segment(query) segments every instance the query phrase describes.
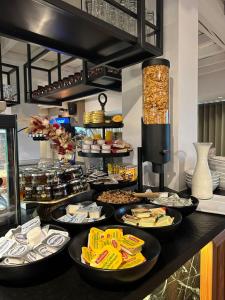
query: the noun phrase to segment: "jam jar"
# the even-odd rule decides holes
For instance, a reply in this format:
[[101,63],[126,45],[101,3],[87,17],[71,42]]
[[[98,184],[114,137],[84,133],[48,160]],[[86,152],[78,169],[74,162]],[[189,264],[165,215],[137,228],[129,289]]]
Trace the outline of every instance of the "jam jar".
[[32,173],[32,185],[34,186],[45,185],[47,183],[47,179],[46,178],[45,173],[39,172],[34,172],[36,173]]
[[25,171],[24,173],[24,177],[23,175],[24,179],[25,185],[28,186],[32,184],[32,172],[30,171]]
[[36,187],[36,200],[39,201],[45,201],[46,199],[45,186],[40,185]]
[[46,183],[49,185],[53,184],[55,177],[55,172],[53,171],[49,171],[45,173],[46,179]]
[[31,201],[36,200],[35,194],[32,187],[28,186],[26,187],[25,188],[25,195],[24,197],[26,201]]
[[50,186],[45,186],[44,190],[45,192],[46,197],[45,200],[47,201],[51,201],[53,199],[52,194],[52,187]]
[[65,181],[64,171],[60,169],[56,169],[55,171],[56,175],[57,176],[55,176],[57,181],[55,182],[60,183],[66,182]]
[[68,190],[69,194],[74,194],[79,192],[80,190],[80,181],[76,179],[71,181],[70,181],[68,185]]
[[57,184],[59,185],[55,185],[53,188],[53,198],[56,199],[60,199],[66,197],[68,195],[67,188],[67,184]]

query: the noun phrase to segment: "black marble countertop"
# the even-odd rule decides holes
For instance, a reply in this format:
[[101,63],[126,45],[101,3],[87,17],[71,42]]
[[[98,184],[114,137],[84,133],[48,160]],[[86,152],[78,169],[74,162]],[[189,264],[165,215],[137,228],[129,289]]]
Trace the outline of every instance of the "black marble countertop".
[[157,264],[150,273],[137,284],[132,284],[127,288],[120,290],[106,290],[103,285],[101,288],[92,286],[79,276],[75,266],[72,264],[69,269],[58,277],[41,284],[27,287],[12,287],[0,286],[0,300],[14,300],[18,299],[29,300],[67,300],[71,299],[84,300],[137,300],[142,299],[148,295],[155,288],[167,278],[171,275],[181,266],[195,254],[205,245],[221,232],[225,229],[225,216],[216,215],[204,213],[196,212],[184,219],[179,229],[170,240],[162,244],[162,251]]

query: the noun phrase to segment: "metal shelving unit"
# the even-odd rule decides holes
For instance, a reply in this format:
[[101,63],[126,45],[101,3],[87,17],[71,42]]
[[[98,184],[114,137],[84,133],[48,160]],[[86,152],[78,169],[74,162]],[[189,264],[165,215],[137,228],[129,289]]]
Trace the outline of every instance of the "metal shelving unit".
[[[20,104],[20,85],[19,68],[18,66],[2,62],[1,47],[1,43],[0,46],[0,100],[5,100],[8,107]],[[11,85],[13,81],[13,76],[15,76],[14,85],[16,86],[15,93],[13,96],[14,98],[13,100],[5,98],[4,93],[3,80],[3,76],[5,75],[6,77],[7,85]]]
[[[8,0],[1,0],[0,21],[0,34],[6,35],[29,42],[41,45],[46,48],[53,49],[57,51],[89,61],[95,65],[108,65],[117,68],[121,68],[135,64],[147,58],[163,55],[163,0],[157,0],[155,14],[157,18],[156,24],[145,20],[145,0],[137,0],[137,13],[135,13],[114,0],[103,0],[118,10],[135,19],[137,26],[137,37],[115,26],[93,16],[61,0],[14,0],[13,5],[9,5]],[[146,26],[152,30],[151,34],[155,36],[155,44],[150,44],[146,39]]]
[[[25,102],[28,103],[55,105],[62,105],[63,101],[73,100],[92,95],[107,90],[111,90],[119,92],[121,91],[121,83],[122,79],[119,71],[115,71],[105,66],[98,68],[101,72],[96,72],[95,76],[90,76],[92,70],[94,69],[92,64],[82,60],[82,76],[80,80],[67,85],[63,85],[62,70],[62,66],[63,66],[79,58],[76,57],[71,57],[63,61],[62,61],[60,53],[57,53],[57,64],[53,67],[49,69],[34,65],[40,58],[47,54],[50,50],[45,49],[32,58],[30,44],[27,44],[27,63],[24,64],[24,74]],[[37,95],[37,91],[33,90],[32,70],[37,70],[47,74],[49,91],[45,92],[41,95]],[[57,71],[58,79],[58,88],[54,86],[55,82],[52,83],[52,72]]]

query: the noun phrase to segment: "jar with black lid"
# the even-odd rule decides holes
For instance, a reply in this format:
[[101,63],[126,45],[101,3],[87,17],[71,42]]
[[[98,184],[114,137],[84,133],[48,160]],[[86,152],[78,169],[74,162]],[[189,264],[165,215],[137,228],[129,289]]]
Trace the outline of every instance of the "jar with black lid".
[[27,186],[28,186],[32,184],[32,172],[30,171],[26,171],[26,169],[23,176],[26,187]]
[[49,185],[53,184],[55,177],[55,172],[50,170],[51,171],[47,171],[45,174],[46,178],[46,182],[48,186]]
[[39,185],[41,186],[37,186],[36,189],[36,200],[39,201],[44,201],[46,200],[45,187],[46,186]]
[[47,180],[44,172],[34,172],[36,173],[32,173],[32,185],[34,186],[45,185],[47,182]]
[[80,181],[76,179],[71,181],[68,183],[68,193],[70,194],[74,194],[79,192],[80,190]]
[[26,186],[28,187],[25,187],[25,200],[28,201],[32,201],[36,200],[35,193],[33,190],[34,189],[30,186]]
[[66,181],[65,180],[64,171],[60,169],[56,169],[55,171],[57,180],[58,183],[62,183]]
[[60,199],[66,197],[68,195],[67,188],[67,184],[57,184],[59,185],[55,185],[53,188],[53,198],[56,199]]
[[53,199],[52,196],[52,187],[50,186],[45,186],[44,190],[45,192],[46,197],[45,200],[47,201],[51,201]]

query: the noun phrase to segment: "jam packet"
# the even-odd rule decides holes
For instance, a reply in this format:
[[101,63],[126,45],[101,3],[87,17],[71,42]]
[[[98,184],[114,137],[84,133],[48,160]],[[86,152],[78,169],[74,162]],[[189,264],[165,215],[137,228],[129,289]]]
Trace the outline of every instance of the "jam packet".
[[37,216],[21,226],[21,233],[25,234],[31,230],[32,228],[36,227],[40,227],[41,225],[41,224],[39,216]]
[[29,252],[30,248],[26,245],[18,244],[14,244],[7,252],[3,254],[4,257],[13,258],[21,258],[23,257]]
[[35,252],[41,256],[44,257],[46,257],[56,252],[58,250],[53,248],[46,246],[48,245],[42,244],[34,248],[34,252]]
[[87,214],[81,214],[79,215],[75,215],[71,218],[70,222],[73,223],[83,223],[87,221],[85,221],[87,217]]
[[81,255],[83,260],[86,264],[90,264],[90,262],[95,256],[94,252],[92,252],[89,248],[85,247],[82,247],[82,255]]
[[71,221],[73,218],[74,217],[69,214],[65,214],[67,215],[64,215],[57,219],[59,221],[64,222],[68,223],[66,222],[71,222]]
[[49,235],[42,241],[42,244],[46,244],[48,246],[59,249],[63,247],[70,239],[70,238],[60,233],[53,233]]
[[0,264],[3,265],[20,265],[24,264],[24,258],[8,258],[8,257],[4,259]]
[[129,235],[124,235],[122,239],[121,240],[121,247],[123,251],[131,255],[134,255],[142,250],[142,246],[144,245],[144,241],[135,236],[128,234]]
[[122,239],[123,235],[123,230],[121,229],[107,229],[105,232],[105,234],[106,238],[119,240]]
[[104,245],[106,246],[110,246],[118,250],[119,251],[121,250],[121,246],[119,241],[115,239],[111,238],[113,239],[105,239],[104,241]]
[[140,253],[135,254],[134,256],[130,257],[125,261],[123,261],[123,262],[119,268],[119,269],[123,269],[132,268],[141,264],[146,261],[145,257]]
[[24,258],[26,260],[24,261],[30,262],[28,263],[34,262],[43,258],[43,256],[42,256],[38,253],[34,251],[31,251],[27,253]]
[[0,237],[0,258],[2,258],[5,254],[6,253],[9,251],[9,248],[10,250],[15,243],[16,243],[15,240],[4,238],[6,237],[2,237],[1,239]]
[[99,253],[103,247],[104,245],[105,234],[104,231],[101,230],[96,228],[91,228],[88,238],[88,248],[89,248],[93,251],[97,253]]
[[96,268],[107,269],[118,269],[122,262],[122,256],[120,252],[114,248],[110,246],[105,246],[98,255],[91,260],[90,265],[91,266]]

